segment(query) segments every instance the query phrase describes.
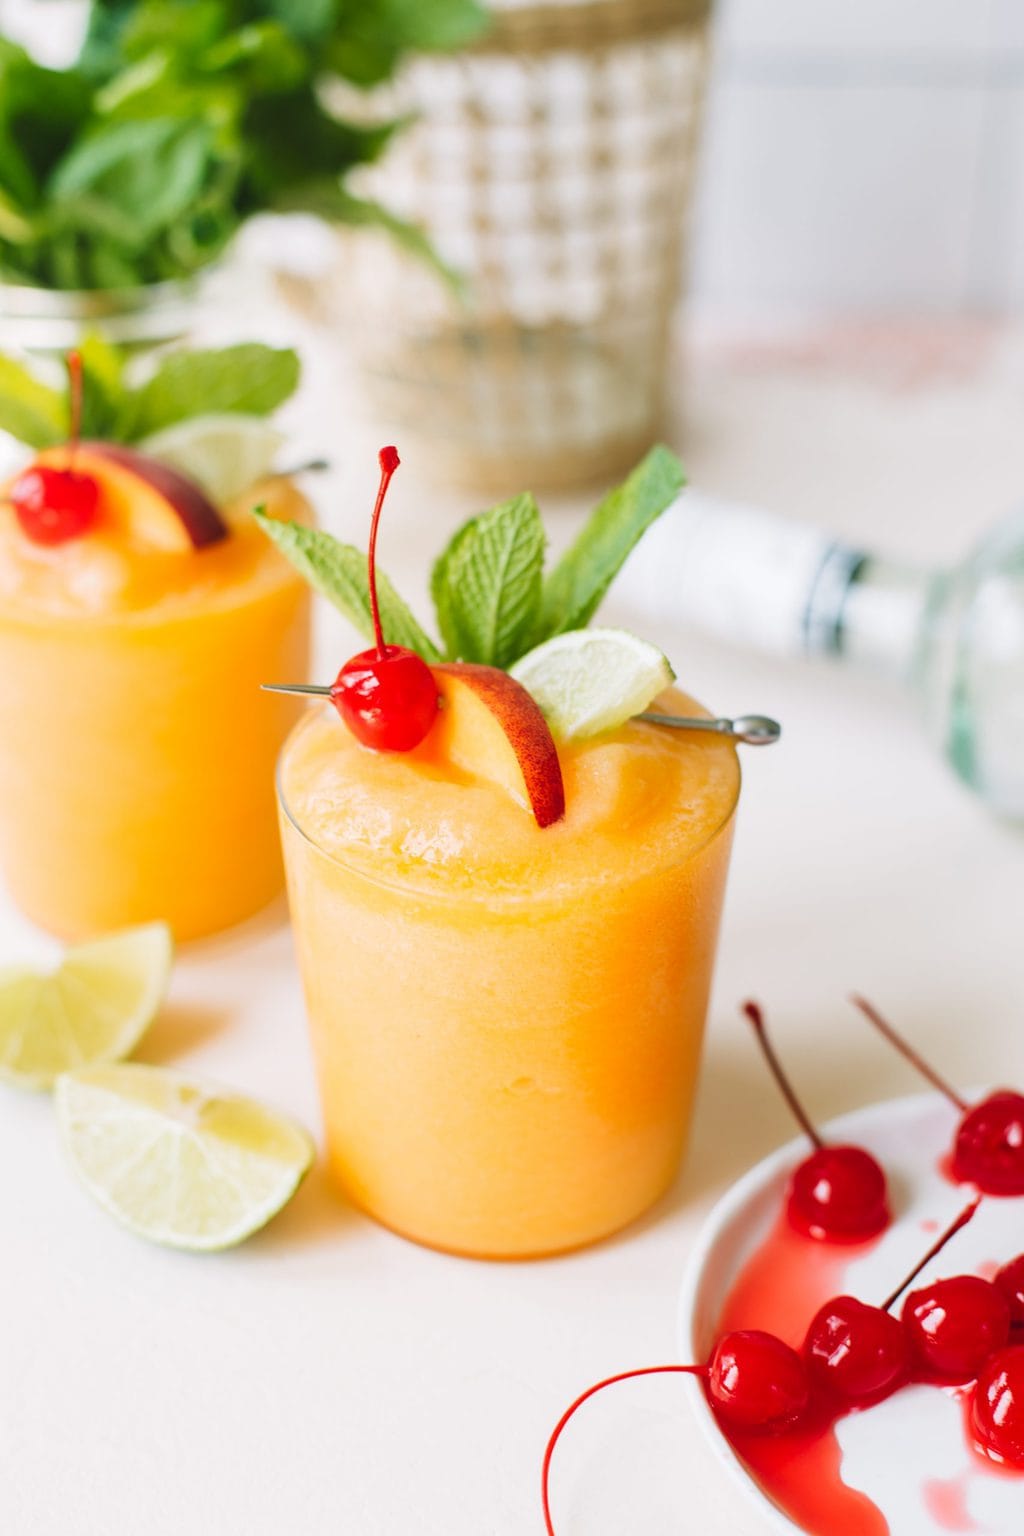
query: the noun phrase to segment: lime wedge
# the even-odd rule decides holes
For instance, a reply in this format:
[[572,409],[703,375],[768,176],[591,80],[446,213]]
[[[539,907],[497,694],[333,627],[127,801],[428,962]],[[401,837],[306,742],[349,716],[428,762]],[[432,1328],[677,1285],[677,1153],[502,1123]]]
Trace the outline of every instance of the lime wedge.
[[555,737],[565,740],[585,738],[610,730],[646,708],[656,695],[674,681],[674,673],[665,655],[655,647],[625,631],[598,628],[572,631],[554,637],[524,655],[509,671],[531,693],[543,712]]
[[137,445],[139,451],[165,463],[197,482],[212,500],[221,506],[268,474],[285,437],[265,418],[242,414],[213,414],[191,418],[150,436]]
[[313,1161],[314,1149],[310,1136],[290,1120],[250,1100],[210,1087],[171,1070],[135,1064],[89,1067],[60,1077],[54,1096],[63,1140],[76,1173],[100,1205],[137,1235],[170,1246],[195,1251],[219,1250],[238,1243],[266,1224],[289,1200]]
[[84,943],[66,951],[62,965],[49,975],[18,967],[0,970],[0,1077],[18,1087],[48,1089],[59,1074],[83,1065],[119,1060],[132,1051],[152,1021],[163,999],[170,971],[172,944],[170,931],[164,923],[153,923]]

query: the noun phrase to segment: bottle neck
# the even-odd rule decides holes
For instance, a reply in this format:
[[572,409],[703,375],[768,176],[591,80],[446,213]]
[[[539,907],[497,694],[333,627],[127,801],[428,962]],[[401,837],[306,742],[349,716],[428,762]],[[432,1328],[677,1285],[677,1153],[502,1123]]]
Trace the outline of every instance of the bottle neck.
[[900,678],[910,677],[926,611],[930,576],[886,562],[807,525],[758,508],[718,501],[701,493],[687,492],[654,525],[631,557],[616,588],[617,595],[632,603],[649,619],[693,624],[732,642],[783,655],[838,655]]
[[910,682],[914,675],[925,638],[929,597],[933,579],[928,572],[868,555],[854,572],[837,611],[835,651],[845,659],[902,682]]

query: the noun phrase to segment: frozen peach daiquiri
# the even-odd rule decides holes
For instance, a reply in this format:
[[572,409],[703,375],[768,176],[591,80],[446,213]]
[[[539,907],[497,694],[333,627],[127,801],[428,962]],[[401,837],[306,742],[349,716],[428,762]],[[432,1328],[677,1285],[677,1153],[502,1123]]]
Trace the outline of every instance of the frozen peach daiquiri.
[[635,718],[654,700],[673,716],[709,718],[687,695],[670,687],[674,675],[660,651],[624,632],[585,628],[629,548],[681,489],[682,467],[659,447],[602,503],[569,552],[544,579],[544,531],[533,497],[521,496],[481,514],[461,528],[435,566],[431,584],[445,650],[428,638],[385,578],[375,579],[375,537],[383,492],[398,459],[385,449],[367,573],[361,554],[319,532],[266,522],[266,532],[376,643],[342,667],[326,705],[299,724],[283,752],[278,779],[290,900],[318,1067],[331,1165],[354,1201],[398,1233],[449,1251],[492,1258],[542,1255],[592,1242],[633,1220],[670,1185],[683,1151],[695,1083],[740,780],[735,744],[725,733],[674,729]]
[[294,704],[281,698],[268,710],[258,682],[285,669],[306,675],[309,617],[308,588],[253,526],[249,509],[261,500],[271,516],[304,521],[310,508],[291,480],[270,475],[270,460],[282,440],[265,418],[295,388],[295,354],[247,344],[217,352],[169,353],[146,381],[129,386],[120,356],[94,340],[70,358],[71,400],[6,359],[0,421],[38,450],[0,493],[0,864],[11,893],[29,917],[58,934],[76,938],[162,917],[184,939],[242,920],[272,899],[282,882],[273,793],[273,763],[294,718]]

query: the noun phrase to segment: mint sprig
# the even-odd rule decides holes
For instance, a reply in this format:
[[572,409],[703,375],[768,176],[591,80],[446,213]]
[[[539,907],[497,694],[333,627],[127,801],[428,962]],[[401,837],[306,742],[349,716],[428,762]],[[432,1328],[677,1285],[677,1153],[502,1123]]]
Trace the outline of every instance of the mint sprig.
[[[87,336],[80,345],[84,376],[82,436],[129,444],[197,415],[224,414],[269,415],[293,393],[299,381],[300,364],[296,352],[251,342],[213,350],[177,350],[167,354],[145,380],[131,382],[125,354],[97,336]],[[32,448],[41,449],[66,441],[69,430],[68,389],[52,386],[20,362],[0,354],[0,428]]]
[[624,482],[605,497],[546,580],[543,591],[541,621],[542,639],[570,630],[585,627],[594,616],[612,581],[641,537],[681,491],[687,478],[680,462],[672,452],[662,445],[655,445]]
[[455,535],[434,568],[431,585],[440,630],[449,656],[506,668],[530,647],[541,604],[543,562],[546,539],[539,509],[531,493],[524,493],[470,519]]
[[[433,567],[430,585],[444,651],[426,634],[387,578],[378,571],[378,590],[385,641],[410,648],[431,664],[445,658],[510,668],[519,658],[550,637],[587,625],[633,547],[684,487],[685,474],[678,458],[666,447],[657,444],[622,484],[603,498],[572,545],[544,580],[545,533],[535,498],[527,492],[471,517],[455,534]],[[321,530],[274,520],[256,510],[259,525],[304,577],[348,618],[362,635],[373,638],[365,553]]]

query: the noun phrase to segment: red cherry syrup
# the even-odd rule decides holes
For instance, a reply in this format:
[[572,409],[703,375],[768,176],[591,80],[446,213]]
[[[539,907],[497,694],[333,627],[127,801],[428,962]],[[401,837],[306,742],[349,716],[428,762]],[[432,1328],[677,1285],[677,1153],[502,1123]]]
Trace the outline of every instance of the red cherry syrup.
[[752,1026],[769,1067],[791,1111],[815,1149],[793,1172],[787,1196],[786,1212],[793,1226],[805,1235],[825,1242],[859,1242],[882,1231],[890,1223],[885,1175],[879,1163],[863,1147],[826,1144],[807,1115],[779,1061],[769,1039],[761,1007],[751,1000],[743,1004],[743,1011]]
[[340,670],[331,689],[332,701],[347,726],[361,743],[378,751],[410,751],[422,742],[434,722],[438,709],[438,688],[429,667],[418,654],[404,647],[385,644],[380,617],[376,578],[376,544],[382,508],[390,481],[400,462],[396,448],[388,446],[379,450],[380,482],[371,522],[368,555],[368,582],[375,646],[350,658]]
[[956,1133],[948,1168],[954,1182],[974,1184],[981,1193],[995,1196],[1012,1197],[1024,1194],[1024,1094],[1008,1089],[998,1090],[972,1107],[941,1077],[870,1003],[859,995],[850,999],[885,1039],[959,1111],[962,1117]]
[[21,529],[30,540],[40,545],[55,546],[81,536],[91,528],[96,520],[99,502],[99,486],[93,477],[75,471],[74,464],[81,428],[83,378],[80,353],[73,351],[67,356],[70,398],[70,432],[67,467],[62,468],[38,464],[29,467],[14,481],[9,498]]

